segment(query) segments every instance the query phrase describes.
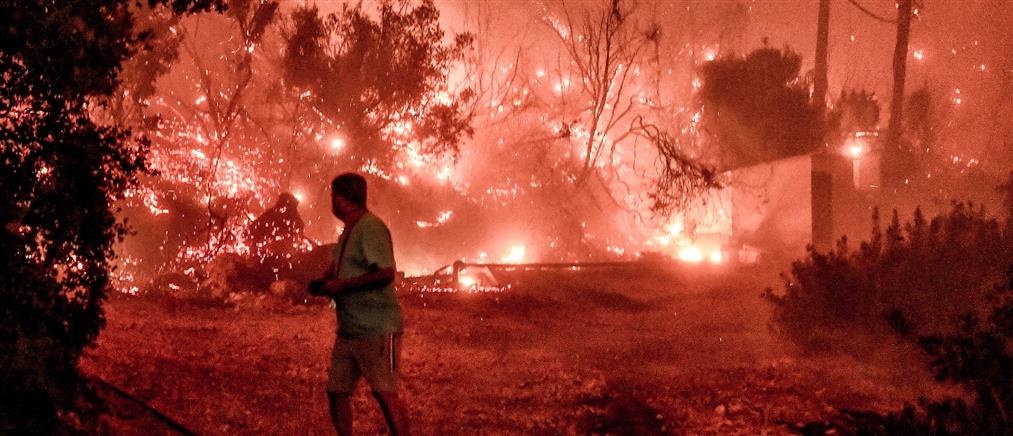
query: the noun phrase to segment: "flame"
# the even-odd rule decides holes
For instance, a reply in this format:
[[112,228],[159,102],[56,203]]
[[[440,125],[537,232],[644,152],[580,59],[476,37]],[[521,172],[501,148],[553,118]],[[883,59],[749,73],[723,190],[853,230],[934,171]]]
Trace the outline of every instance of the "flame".
[[335,153],[335,154],[339,153],[344,149],[345,145],[345,141],[341,138],[336,137],[331,139],[330,144],[331,151]]
[[712,248],[708,249],[702,248],[694,244],[681,248],[678,253],[678,258],[683,261],[693,263],[702,263],[705,259],[714,264],[719,264],[723,262],[724,258],[723,254],[719,248]]
[[517,264],[523,263],[525,259],[526,249],[525,245],[515,245],[510,247],[508,254],[503,257],[502,259],[502,263]]
[[477,284],[477,280],[469,275],[461,274],[458,279],[460,286],[464,288],[469,288],[473,287]]
[[701,262],[705,258],[702,252],[697,246],[691,245],[681,249],[678,254],[679,259],[688,262],[697,263]]
[[714,48],[706,48],[703,55],[704,59],[709,62],[715,60],[717,56],[717,50]]

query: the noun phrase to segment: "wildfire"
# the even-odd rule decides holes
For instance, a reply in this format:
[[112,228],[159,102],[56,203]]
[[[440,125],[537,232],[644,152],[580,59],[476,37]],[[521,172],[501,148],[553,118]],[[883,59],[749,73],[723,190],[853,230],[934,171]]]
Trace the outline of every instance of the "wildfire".
[[[709,201],[694,204],[670,217],[641,219],[649,213],[644,197],[652,181],[650,147],[621,128],[638,115],[672,112],[656,121],[692,139],[702,134],[705,112],[688,104],[705,83],[693,67],[684,71],[675,62],[691,65],[716,60],[720,54],[735,49],[701,38],[678,48],[680,58],[666,66],[662,60],[624,59],[613,72],[630,80],[619,86],[616,79],[603,85],[604,101],[594,101],[586,95],[588,66],[567,57],[566,50],[531,50],[530,58],[474,66],[477,71],[489,73],[495,83],[490,89],[474,89],[481,96],[469,102],[457,102],[457,92],[439,91],[394,112],[394,122],[377,138],[391,154],[374,160],[352,155],[367,147],[353,142],[354,135],[316,111],[308,123],[270,124],[262,113],[243,121],[250,132],[229,135],[212,127],[211,111],[229,92],[194,93],[193,78],[180,67],[167,83],[187,83],[177,95],[160,88],[152,100],[161,102],[161,123],[155,132],[149,165],[160,174],[154,182],[127,194],[127,200],[162,221],[183,209],[180,202],[202,213],[199,224],[213,227],[200,237],[186,242],[177,258],[192,263],[221,253],[254,254],[268,248],[248,239],[246,229],[284,187],[300,186],[291,193],[301,202],[317,198],[325,187],[307,176],[355,170],[389,182],[388,186],[432,202],[418,211],[397,204],[399,240],[411,240],[412,235],[443,236],[433,229],[463,217],[449,206],[482,208],[487,217],[504,213],[551,197],[557,186],[575,182],[584,159],[588,161],[593,188],[617,205],[622,212],[609,211],[608,224],[592,223],[574,229],[575,236],[559,232],[505,239],[498,237],[471,242],[475,251],[447,253],[445,259],[466,258],[515,264],[550,258],[549,252],[573,255],[567,237],[595,247],[595,256],[611,259],[629,259],[641,251],[653,251],[684,262],[720,264],[738,259],[736,252],[721,246],[732,236],[730,194],[717,192]],[[427,105],[474,104],[474,137],[463,142],[458,156],[435,155],[421,137],[432,127],[418,116]],[[583,43],[594,36],[556,12],[544,10],[545,30],[567,42]],[[309,204],[299,207],[314,223],[321,239],[333,237],[329,208]],[[275,52],[268,42],[239,46],[260,63],[253,63],[256,80],[272,78],[259,69],[268,62],[264,53]],[[847,143],[833,145],[838,153],[856,160],[875,152],[866,141],[850,137]],[[990,64],[987,76],[984,58],[963,64],[963,72],[988,78],[1003,69]],[[941,56],[945,48],[926,46],[910,51],[915,62],[924,63],[928,55]],[[290,91],[293,101],[304,108],[319,96],[302,89]],[[587,108],[598,108],[605,113],[632,114],[625,118],[591,120]],[[437,259],[403,261],[415,271],[430,271]],[[482,279],[467,271],[458,281],[463,288],[481,287]],[[952,89],[949,100],[954,106],[966,103],[960,89]],[[232,73],[210,65],[206,72],[212,79]],[[457,89],[474,85],[462,78],[446,88]],[[953,164],[970,166],[977,161],[954,159]],[[686,150],[687,157],[701,156],[700,148]],[[297,243],[299,250],[310,250],[312,241]],[[577,212],[576,222],[595,220]],[[979,95],[966,81],[967,95]],[[262,101],[261,95],[251,94],[247,101]],[[513,228],[515,222],[507,222],[500,228]],[[305,138],[304,146],[290,138]],[[856,43],[856,34],[843,33]],[[208,53],[208,60],[221,53]]]
[[719,247],[703,248],[696,245],[690,245],[680,249],[678,253],[678,258],[683,261],[693,263],[700,263],[706,260],[713,264],[720,264],[725,259]]
[[503,263],[515,264],[519,264],[524,262],[526,253],[526,247],[523,245],[515,245],[510,247],[508,252],[502,259]]
[[453,216],[453,211],[447,210],[440,213],[436,220],[433,222],[420,220],[416,222],[417,227],[422,228],[426,228],[435,227],[443,224],[447,222]]

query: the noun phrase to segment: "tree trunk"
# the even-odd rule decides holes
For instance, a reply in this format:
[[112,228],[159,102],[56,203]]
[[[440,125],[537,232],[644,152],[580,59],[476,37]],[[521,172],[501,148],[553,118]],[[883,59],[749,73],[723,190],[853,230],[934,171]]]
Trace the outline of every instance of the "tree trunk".
[[813,156],[811,174],[811,208],[812,242],[814,248],[822,252],[828,252],[832,247],[834,235],[833,216],[833,183],[842,184],[843,180],[834,180],[832,168],[836,152],[824,148],[826,141],[825,114],[828,83],[828,44],[829,34],[830,0],[820,0],[819,5],[816,52],[815,56],[814,85],[812,101],[822,119],[821,124],[823,131],[819,144],[821,152]]
[[895,188],[903,184],[904,176],[904,166],[901,140],[902,120],[907,55],[912,13],[912,0],[898,0],[897,33],[893,61],[893,75],[894,81],[892,93],[886,148],[883,155],[883,181],[887,188]]
[[821,112],[825,109],[826,95],[828,87],[828,44],[829,30],[830,8],[830,0],[820,0],[819,6],[817,40],[815,59],[814,84],[814,92],[812,98]]

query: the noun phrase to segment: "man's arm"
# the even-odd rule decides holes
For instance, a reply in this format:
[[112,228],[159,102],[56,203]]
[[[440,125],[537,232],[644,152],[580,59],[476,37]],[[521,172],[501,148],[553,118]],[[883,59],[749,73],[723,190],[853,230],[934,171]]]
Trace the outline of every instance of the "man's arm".
[[323,287],[328,296],[337,296],[338,294],[358,291],[365,289],[373,289],[384,286],[394,281],[396,274],[395,268],[380,268],[375,265],[371,265],[370,272],[360,276],[347,279],[338,279],[334,278],[327,280]]
[[334,261],[332,261],[326,271],[322,274],[321,279],[313,280],[310,282],[308,291],[311,295],[318,296],[325,296],[325,292],[324,287],[327,283],[335,278],[334,276],[335,266]]
[[336,296],[341,293],[380,288],[394,282],[396,275],[396,265],[394,259],[392,242],[389,230],[380,220],[365,220],[356,225],[362,236],[359,248],[365,264],[369,265],[365,274],[355,277],[343,279],[332,277],[322,286],[322,290],[329,296]]

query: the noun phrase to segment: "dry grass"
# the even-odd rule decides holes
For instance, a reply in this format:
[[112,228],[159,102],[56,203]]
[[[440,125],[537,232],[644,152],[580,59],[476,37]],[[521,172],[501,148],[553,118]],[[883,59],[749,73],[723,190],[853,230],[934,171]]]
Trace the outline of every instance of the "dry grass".
[[[923,373],[910,374],[850,361],[815,360],[791,357],[767,333],[768,307],[759,297],[762,287],[775,283],[773,274],[753,269],[723,274],[591,274],[529,278],[509,292],[494,294],[403,296],[406,318],[403,390],[418,434],[742,433],[788,433],[796,423],[833,417],[841,408],[886,411],[922,393]],[[82,363],[85,371],[116,384],[202,434],[329,434],[323,389],[328,355],[335,329],[334,316],[324,305],[278,310],[185,307],[134,299],[117,299],[108,305],[109,325]],[[361,385],[354,402],[358,434],[382,433],[385,429],[376,407]],[[119,432],[130,432],[130,418],[110,418]],[[150,434],[150,425],[135,431]]]

